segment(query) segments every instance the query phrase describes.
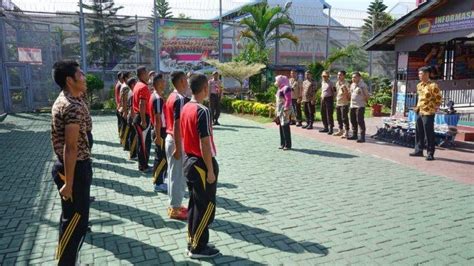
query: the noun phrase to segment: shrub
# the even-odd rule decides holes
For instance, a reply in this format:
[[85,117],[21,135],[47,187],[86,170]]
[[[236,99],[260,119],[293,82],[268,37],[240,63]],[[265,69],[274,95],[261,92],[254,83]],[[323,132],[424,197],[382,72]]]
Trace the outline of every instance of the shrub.
[[223,101],[221,101],[222,109],[228,112],[234,112],[244,114],[249,114],[262,116],[269,117],[273,114],[274,110],[273,106],[269,104],[252,101],[240,100],[227,98],[223,98]]
[[117,108],[116,103],[114,98],[106,100],[103,106],[104,106],[104,109],[112,110],[116,110]]
[[88,95],[89,95],[91,104],[93,103],[94,97],[94,96],[96,93],[104,88],[104,84],[103,80],[98,77],[97,75],[93,74],[87,74],[86,76],[86,80]]
[[100,102],[95,102],[91,104],[91,109],[94,110],[102,110],[104,108],[104,104]]
[[232,99],[228,97],[223,97],[221,100],[221,109],[226,112],[233,112],[232,107],[232,105],[233,99]]

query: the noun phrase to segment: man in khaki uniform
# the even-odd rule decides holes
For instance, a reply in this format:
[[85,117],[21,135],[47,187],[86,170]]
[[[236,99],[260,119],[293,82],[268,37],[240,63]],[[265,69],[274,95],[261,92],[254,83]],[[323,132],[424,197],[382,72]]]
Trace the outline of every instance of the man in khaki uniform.
[[[362,79],[359,72],[354,72],[352,76],[352,83],[350,89],[351,94],[350,109],[350,118],[353,129],[353,135],[347,140],[357,140],[358,143],[362,143],[365,142],[365,137],[366,129],[364,116],[365,114],[365,108],[367,104],[369,97],[368,87]],[[360,128],[360,134],[358,138],[358,128]]]
[[315,110],[315,103],[316,87],[311,74],[308,70],[305,73],[305,79],[302,85],[303,90],[302,93],[302,101],[306,118],[306,125],[302,127],[305,128],[309,130],[313,129],[314,116]]
[[342,69],[338,74],[338,79],[335,85],[337,93],[336,96],[336,107],[337,119],[339,127],[339,131],[333,136],[340,136],[343,138],[348,138],[349,130],[349,113],[350,101],[351,97],[349,91],[350,87],[349,83],[345,80],[346,72]]
[[430,75],[431,69],[428,67],[419,68],[419,76],[420,82],[417,86],[418,102],[415,111],[417,113],[416,126],[415,151],[409,155],[411,156],[418,157],[423,157],[423,150],[425,147],[425,138],[427,143],[427,155],[426,160],[430,161],[434,160],[435,146],[435,138],[434,125],[435,113],[441,104],[442,98],[438,85],[434,82],[430,80]]
[[300,81],[298,80],[297,75],[295,70],[290,71],[290,76],[289,83],[290,81],[290,86],[292,89],[292,105],[296,115],[296,126],[301,128],[302,124],[302,112],[301,108],[302,94],[302,85]]
[[322,74],[321,89],[321,116],[324,128],[318,131],[321,133],[326,133],[330,135],[334,134],[333,133],[334,123],[333,115],[334,109],[334,102],[335,88],[334,84],[330,81],[329,76],[329,72],[324,70]]

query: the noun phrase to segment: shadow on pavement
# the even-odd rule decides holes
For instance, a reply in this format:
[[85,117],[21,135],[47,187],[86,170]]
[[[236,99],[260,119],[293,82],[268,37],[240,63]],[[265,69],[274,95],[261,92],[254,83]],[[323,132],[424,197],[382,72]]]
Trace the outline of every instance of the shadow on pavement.
[[[277,249],[283,252],[300,253],[308,252],[325,256],[329,254],[328,248],[320,244],[306,241],[298,242],[282,234],[272,232],[262,229],[235,222],[228,221],[219,219],[215,219],[212,225],[211,229],[229,234],[231,237],[254,244],[263,246],[267,248],[272,248]],[[232,233],[226,232],[231,228]]]
[[[113,142],[106,141],[100,140],[94,140],[94,144],[107,146],[114,147],[122,147],[119,142],[118,138],[117,140],[117,143]],[[125,151],[124,150],[124,154],[127,155],[127,152]]]
[[185,228],[186,224],[182,222],[172,221],[166,221],[160,216],[158,214],[143,210],[133,207],[117,203],[114,203],[106,201],[96,201],[91,204],[91,208],[100,211],[109,213],[120,217],[140,224],[147,227],[157,229],[167,227],[174,229],[180,229]]
[[244,258],[236,256],[222,254],[212,259],[206,259],[208,260],[203,259],[202,261],[212,262],[215,265],[220,265],[224,264],[229,265],[253,265],[260,266],[265,265],[267,264],[260,263]]
[[460,164],[473,165],[473,162],[471,161],[467,161],[451,159],[439,157],[436,157],[436,154],[435,156],[435,160],[450,162]]
[[124,158],[118,157],[111,155],[101,154],[93,153],[92,156],[92,158],[100,160],[103,160],[108,161],[114,163],[134,164],[136,164],[136,162],[131,160],[128,160]]
[[253,213],[264,214],[268,213],[268,210],[262,208],[254,207],[248,207],[233,199],[217,196],[217,198],[216,196],[217,206],[230,211],[233,211],[241,213],[251,212]]
[[23,114],[17,113],[11,113],[13,114],[9,114],[9,116],[17,118],[27,119],[28,120],[33,119],[38,121],[51,122],[51,115],[50,113],[46,114],[30,113],[21,113]]
[[[47,212],[51,198],[54,198],[53,193],[57,193],[52,183],[50,171],[51,162],[56,159],[53,153],[50,138],[49,127],[42,122],[33,126],[36,131],[23,130],[22,126],[16,124],[25,125],[25,128],[30,128],[33,123],[31,116],[25,115],[27,122],[20,116],[9,115],[5,122],[0,124],[0,130],[6,129],[6,132],[0,131],[0,180],[1,184],[0,191],[0,207],[1,211],[0,226],[0,237],[1,241],[0,248],[0,265],[8,265],[25,264],[31,257],[33,248],[37,245],[37,239],[32,232],[37,232],[41,219],[41,215]],[[12,121],[14,116],[19,117]],[[24,261],[18,262],[21,257]]]
[[221,188],[234,189],[238,188],[238,186],[230,183],[222,183],[218,182],[217,185],[218,188]]
[[296,152],[305,153],[305,154],[322,156],[323,157],[327,157],[344,159],[357,158],[358,156],[353,155],[349,154],[341,153],[326,151],[317,150],[303,149],[293,149],[290,151]]
[[[174,263],[172,256],[167,252],[157,247],[124,236],[100,232],[93,232],[86,235],[85,242],[98,248],[106,250],[114,254],[115,257],[120,260],[126,260],[132,264],[145,263],[143,258],[149,258],[149,263],[158,265],[161,263]],[[159,260],[165,260],[162,262]]]
[[[107,219],[103,218],[105,219],[90,219],[89,221],[91,225],[111,226],[117,225],[124,224],[124,222],[119,220],[113,219]],[[92,227],[92,231],[94,228]]]
[[[227,128],[232,128],[249,129],[266,129],[262,127],[252,126],[235,125],[229,124],[225,124],[227,125],[222,125],[218,127]],[[218,128],[217,126],[216,128]]]
[[124,176],[133,177],[135,178],[143,176],[143,173],[142,173],[136,169],[130,169],[117,165],[113,165],[105,163],[101,163],[95,162],[93,160],[93,169],[96,168],[117,173]]
[[130,196],[141,196],[150,197],[158,195],[154,192],[149,191],[145,191],[141,188],[137,186],[127,184],[116,180],[110,179],[105,179],[93,177],[92,181],[92,185],[98,186],[114,190],[115,192]]
[[216,131],[225,131],[238,132],[239,130],[233,128],[219,127],[213,127],[213,130]]

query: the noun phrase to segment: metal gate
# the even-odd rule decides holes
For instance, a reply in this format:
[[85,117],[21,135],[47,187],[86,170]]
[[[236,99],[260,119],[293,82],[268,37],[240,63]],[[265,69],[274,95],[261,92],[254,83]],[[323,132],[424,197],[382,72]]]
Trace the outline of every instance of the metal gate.
[[30,89],[31,85],[31,77],[28,65],[19,63],[5,63],[4,67],[6,74],[6,85],[4,93],[4,99],[6,99],[5,105],[5,109],[11,112],[21,112],[30,111],[32,108],[32,97]]
[[52,84],[51,71],[53,60],[57,59],[57,47],[54,34],[51,33],[50,24],[34,21],[26,17],[16,16],[18,17],[0,17],[0,65],[2,69],[0,73],[3,84],[3,104],[6,112],[19,112],[32,111],[39,108],[50,106],[53,98],[53,92],[58,92]]

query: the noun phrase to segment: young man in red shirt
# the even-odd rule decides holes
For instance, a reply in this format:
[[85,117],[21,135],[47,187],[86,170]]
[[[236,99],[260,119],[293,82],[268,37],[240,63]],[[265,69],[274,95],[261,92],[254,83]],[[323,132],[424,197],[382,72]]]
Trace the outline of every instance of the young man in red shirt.
[[121,121],[122,121],[119,110],[120,104],[120,91],[123,81],[123,72],[119,71],[117,75],[117,81],[114,88],[114,92],[116,105],[116,110],[117,122],[119,137],[120,139]]
[[135,115],[134,121],[134,125],[138,142],[137,151],[138,157],[139,171],[146,172],[150,171],[150,167],[148,166],[149,156],[151,145],[151,130],[150,115],[149,111],[147,107],[151,95],[148,86],[148,73],[146,67],[142,66],[137,69],[137,75],[139,82],[135,86],[133,90],[133,107]]
[[202,104],[209,94],[209,89],[207,77],[201,74],[192,76],[190,81],[193,94],[191,101],[183,108],[180,121],[184,147],[184,170],[190,195],[188,209],[188,256],[192,258],[210,258],[218,255],[220,251],[208,245],[209,239],[209,231],[208,226],[213,222],[215,214],[216,192],[217,177],[219,172],[218,164],[215,158],[216,154],[216,150],[213,139],[212,128],[212,117],[209,110]]
[[166,131],[167,135],[165,143],[166,154],[168,165],[168,194],[170,201],[168,210],[168,214],[171,219],[186,220],[187,218],[187,209],[181,205],[184,197],[186,181],[183,171],[183,160],[182,156],[183,150],[180,123],[181,110],[188,100],[184,96],[184,94],[188,85],[185,73],[181,71],[175,71],[171,73],[171,80],[175,89],[169,96],[165,105],[165,109]]
[[155,157],[153,169],[153,177],[154,191],[166,193],[167,191],[167,186],[164,181],[166,175],[167,165],[165,149],[166,127],[164,112],[164,107],[165,103],[163,94],[166,84],[166,82],[162,74],[158,74],[153,78],[152,85],[154,89],[148,105],[149,111],[151,115],[151,122],[154,130],[152,136],[155,147]]

